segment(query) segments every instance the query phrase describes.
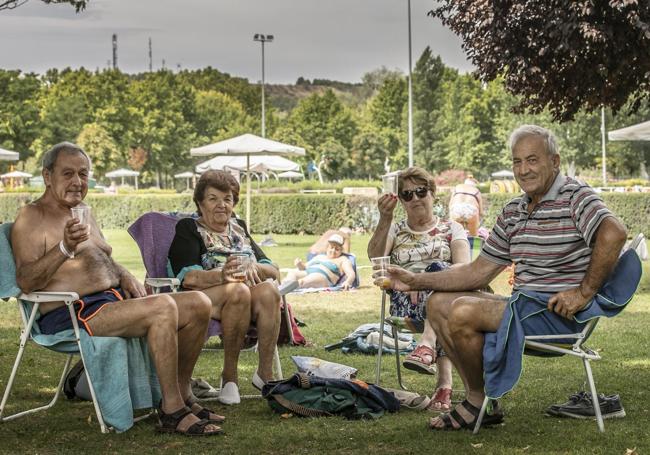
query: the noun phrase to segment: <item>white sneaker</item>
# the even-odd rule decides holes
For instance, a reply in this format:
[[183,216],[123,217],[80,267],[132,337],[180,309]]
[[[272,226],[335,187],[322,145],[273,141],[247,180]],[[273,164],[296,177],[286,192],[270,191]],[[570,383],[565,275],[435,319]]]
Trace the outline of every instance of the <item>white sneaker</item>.
[[241,401],[238,387],[236,383],[232,382],[228,382],[224,384],[222,383],[220,393],[217,399],[220,403],[224,404],[229,405],[239,404]]
[[263,387],[266,383],[258,374],[257,370],[256,370],[252,378],[252,383],[255,388],[261,391]]

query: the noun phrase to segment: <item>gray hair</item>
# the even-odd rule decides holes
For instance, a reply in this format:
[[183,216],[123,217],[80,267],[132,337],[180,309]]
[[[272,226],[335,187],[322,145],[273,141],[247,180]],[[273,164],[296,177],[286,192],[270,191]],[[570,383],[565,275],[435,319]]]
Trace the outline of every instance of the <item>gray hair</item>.
[[42,165],[43,169],[47,169],[48,171],[52,172],[58,157],[61,153],[70,154],[80,153],[87,159],[90,169],[92,165],[89,157],[85,151],[79,146],[70,142],[62,142],[55,145],[43,155]]
[[512,132],[509,139],[509,148],[512,153],[519,141],[526,137],[535,136],[542,138],[544,140],[546,147],[546,151],[551,155],[559,155],[559,149],[555,135],[548,129],[535,125],[521,125]]

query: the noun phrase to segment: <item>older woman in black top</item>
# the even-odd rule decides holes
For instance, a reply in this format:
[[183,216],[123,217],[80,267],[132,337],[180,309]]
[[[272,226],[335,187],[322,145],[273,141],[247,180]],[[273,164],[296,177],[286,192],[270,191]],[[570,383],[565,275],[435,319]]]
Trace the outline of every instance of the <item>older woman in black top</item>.
[[[179,278],[184,289],[201,290],[212,300],[212,318],[221,321],[224,352],[224,364],[222,372],[222,384],[219,401],[225,404],[236,404],[240,402],[237,372],[239,353],[250,324],[254,323],[257,329],[259,345],[259,366],[253,377],[253,385],[261,389],[265,382],[272,378],[272,361],[280,325],[280,296],[274,284],[265,280],[269,278],[277,279],[280,274],[251,238],[243,221],[231,216],[239,197],[239,185],[232,175],[223,171],[208,171],[201,176],[194,191],[194,200],[199,215],[198,219],[188,218],[180,220],[176,227],[176,233],[169,252],[169,261],[173,274]],[[248,265],[240,277],[237,272],[241,272],[240,259],[241,254],[247,257]]]

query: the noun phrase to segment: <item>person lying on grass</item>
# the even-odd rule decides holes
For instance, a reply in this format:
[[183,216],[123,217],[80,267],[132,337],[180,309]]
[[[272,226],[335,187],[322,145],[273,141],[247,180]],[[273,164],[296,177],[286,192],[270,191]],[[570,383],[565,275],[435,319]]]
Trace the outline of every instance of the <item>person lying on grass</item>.
[[343,290],[348,290],[354,283],[356,276],[352,263],[343,253],[344,241],[343,237],[336,233],[329,236],[327,240],[327,248],[326,253],[316,255],[305,264],[301,259],[296,259],[294,263],[298,269],[289,272],[284,280],[289,281],[298,281],[299,288],[327,288],[336,286],[340,279],[344,274],[345,279],[341,285]]

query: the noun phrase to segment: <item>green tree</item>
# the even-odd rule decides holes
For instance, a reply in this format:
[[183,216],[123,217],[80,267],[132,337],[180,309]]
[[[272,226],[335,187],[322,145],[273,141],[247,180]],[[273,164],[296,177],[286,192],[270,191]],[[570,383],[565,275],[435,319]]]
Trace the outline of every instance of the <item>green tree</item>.
[[84,149],[91,159],[95,178],[102,176],[107,172],[120,165],[125,165],[125,158],[119,152],[118,147],[106,129],[102,125],[95,123],[91,123],[83,126],[82,130],[76,140],[77,144]]
[[40,123],[38,102],[41,89],[40,82],[35,74],[24,74],[19,71],[10,71],[0,70],[0,146],[20,152],[20,159],[24,160],[33,155],[32,145],[40,133]]
[[327,157],[327,165],[325,174],[331,177],[341,178],[345,176],[346,165],[353,141],[357,131],[357,123],[350,110],[339,101],[332,90],[328,89],[322,94],[315,94],[303,99],[291,113],[284,125],[280,127],[274,137],[279,140],[304,147],[307,152],[306,160],[313,159],[318,162],[322,157]]
[[129,102],[128,111],[133,120],[127,135],[127,139],[132,148],[141,147],[147,152],[148,159],[143,169],[145,179],[154,179],[159,186],[166,187],[171,181],[171,177],[176,170],[190,167],[191,161],[188,151],[196,141],[196,136],[191,124],[186,119],[195,118],[194,90],[191,86],[178,80],[170,71],[162,70],[154,73],[149,73],[139,80],[135,81],[130,85],[128,97]]
[[538,2],[520,0],[505,2],[479,2],[472,0],[443,0],[431,13],[463,39],[463,47],[474,65],[481,80],[488,81],[503,77],[508,91],[519,96],[519,107],[539,114],[547,107],[555,120],[568,121],[581,109],[591,112],[605,105],[618,112],[631,96],[633,102],[629,105],[633,110],[648,102],[650,90],[650,60],[647,55],[650,44],[650,9],[647,2],[624,0],[553,0]]
[[254,131],[256,126],[255,120],[246,113],[241,103],[237,101],[228,95],[215,91],[197,91],[195,102],[195,116],[192,122],[194,128],[199,142],[213,142],[232,137],[249,132]]
[[427,46],[416,63],[413,73],[413,137],[414,159],[416,164],[431,166],[436,164],[436,156],[439,152],[434,147],[435,142],[440,139],[441,133],[437,128],[444,98],[444,93],[442,89],[442,84],[448,72],[440,57],[432,54],[431,49]]

